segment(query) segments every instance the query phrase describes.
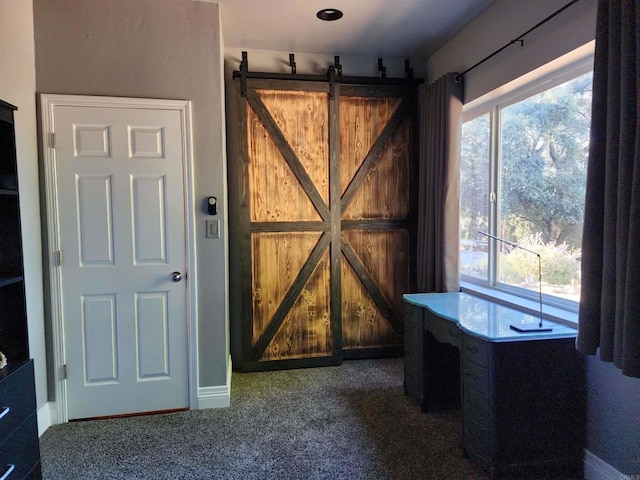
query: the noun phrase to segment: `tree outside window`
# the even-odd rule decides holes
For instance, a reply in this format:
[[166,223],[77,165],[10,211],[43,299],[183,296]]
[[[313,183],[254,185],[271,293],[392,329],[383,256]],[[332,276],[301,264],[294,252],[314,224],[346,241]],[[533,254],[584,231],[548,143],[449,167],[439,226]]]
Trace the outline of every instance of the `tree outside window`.
[[488,239],[477,231],[487,231],[539,253],[542,260],[542,290],[547,294],[574,301],[579,300],[580,284],[580,262],[591,110],[592,73],[588,73],[515,103],[504,106],[496,106],[488,113],[465,123],[463,128],[461,165],[461,272],[465,277],[488,282],[508,286],[539,291],[538,260],[535,255],[502,243],[496,244],[496,259],[489,258]]

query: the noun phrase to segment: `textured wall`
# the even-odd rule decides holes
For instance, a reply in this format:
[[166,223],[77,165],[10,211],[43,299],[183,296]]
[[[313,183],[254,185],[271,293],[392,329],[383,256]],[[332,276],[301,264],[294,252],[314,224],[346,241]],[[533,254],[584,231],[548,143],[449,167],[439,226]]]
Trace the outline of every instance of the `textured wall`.
[[588,396],[587,449],[614,467],[622,473],[640,479],[640,379],[623,376],[611,363],[602,362],[596,357],[588,357],[587,368],[588,375],[587,384]]
[[37,405],[40,409],[47,401],[47,392],[44,333],[43,292],[42,284],[43,279],[41,247],[40,207],[36,125],[34,52],[32,6],[31,1],[20,1],[0,0],[0,84],[0,98],[18,107],[15,117],[16,127],[16,141],[18,165],[24,257],[25,283],[29,332],[30,354],[34,361],[36,380]]
[[[523,47],[515,43],[487,62],[465,75],[465,102],[470,101],[568,52],[577,48],[594,39],[597,0],[582,0],[525,37]],[[568,3],[566,0],[498,0],[426,61],[429,83],[448,72],[462,72],[505,45]]]
[[[218,4],[183,0],[33,0],[36,59],[36,85],[38,93],[72,94],[179,99],[192,100],[197,238],[199,341],[199,372],[200,386],[225,385],[228,354],[227,339],[226,271],[227,267],[226,216],[226,174],[221,30]],[[218,197],[221,222],[221,239],[204,239],[206,217],[203,200],[207,196]]]

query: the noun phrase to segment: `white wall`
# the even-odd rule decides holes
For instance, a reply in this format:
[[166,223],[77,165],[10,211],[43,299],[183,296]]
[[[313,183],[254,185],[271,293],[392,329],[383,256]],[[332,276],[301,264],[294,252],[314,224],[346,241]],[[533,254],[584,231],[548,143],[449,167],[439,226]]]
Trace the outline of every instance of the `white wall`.
[[[553,60],[593,40],[595,35],[595,21],[597,9],[597,0],[581,0],[525,37],[523,47],[516,43],[464,76],[466,103]],[[462,72],[519,36],[567,4],[567,0],[498,0],[427,60],[427,75],[429,83],[448,72]]]
[[[229,358],[228,297],[228,272],[229,266],[228,243],[227,172],[225,114],[224,49],[224,41],[222,35],[222,21],[219,5],[215,3],[216,20],[212,28],[216,33],[216,41],[211,54],[211,63],[215,66],[216,76],[209,81],[214,99],[211,110],[208,115],[211,124],[207,125],[208,133],[215,148],[200,160],[212,164],[207,167],[214,176],[203,176],[196,180],[201,183],[201,187],[196,187],[196,191],[201,191],[203,196],[213,195],[218,197],[219,216],[223,224],[219,240],[203,240],[209,249],[215,248],[215,254],[203,262],[199,262],[199,268],[205,268],[206,272],[199,272],[199,281],[208,282],[214,279],[214,284],[201,285],[200,291],[203,296],[200,301],[202,316],[198,327],[200,340],[199,351],[199,364],[205,371],[200,374],[201,385],[223,385],[230,366],[226,363]],[[218,362],[214,369],[213,362]],[[210,245],[213,241],[219,244]]]
[[41,237],[39,184],[35,84],[35,72],[32,1],[28,0],[0,0],[0,98],[18,107],[15,117],[21,217],[22,224],[25,278],[30,354],[34,361],[36,380],[36,394],[38,408],[42,407],[47,401],[46,355],[44,334],[42,247]]

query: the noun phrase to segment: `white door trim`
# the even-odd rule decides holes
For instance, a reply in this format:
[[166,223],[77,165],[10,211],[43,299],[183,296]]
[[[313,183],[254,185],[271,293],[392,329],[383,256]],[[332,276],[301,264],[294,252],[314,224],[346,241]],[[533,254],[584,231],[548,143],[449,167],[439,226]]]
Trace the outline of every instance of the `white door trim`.
[[47,233],[47,262],[50,300],[49,305],[52,328],[53,366],[56,411],[54,417],[56,423],[66,423],[68,419],[66,383],[64,379],[64,366],[65,362],[61,270],[57,265],[55,252],[61,249],[60,244],[56,168],[56,152],[52,142],[55,130],[54,117],[54,106],[73,106],[172,110],[180,112],[183,132],[182,138],[184,182],[187,265],[187,299],[188,347],[189,369],[188,376],[190,409],[197,408],[198,395],[197,334],[197,282],[196,259],[196,237],[192,143],[191,101],[181,100],[148,99],[70,95],[40,94],[42,145],[44,169]]

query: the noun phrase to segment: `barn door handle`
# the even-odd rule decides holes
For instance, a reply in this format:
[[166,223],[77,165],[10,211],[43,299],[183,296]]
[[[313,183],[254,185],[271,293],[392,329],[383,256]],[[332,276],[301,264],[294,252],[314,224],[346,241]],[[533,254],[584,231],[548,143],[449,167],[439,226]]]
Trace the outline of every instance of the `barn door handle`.
[[182,279],[182,275],[181,273],[176,271],[171,274],[173,282],[180,282]]

